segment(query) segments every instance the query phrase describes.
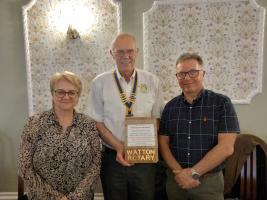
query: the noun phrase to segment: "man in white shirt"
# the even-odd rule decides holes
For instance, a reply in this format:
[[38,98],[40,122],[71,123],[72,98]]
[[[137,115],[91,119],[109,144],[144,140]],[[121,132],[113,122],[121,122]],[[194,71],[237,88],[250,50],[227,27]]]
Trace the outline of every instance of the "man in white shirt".
[[113,42],[110,52],[116,64],[116,68],[110,71],[104,73],[98,76],[93,80],[86,110],[86,113],[97,122],[97,128],[104,144],[104,152],[102,160],[101,175],[101,179],[105,200],[125,200],[129,199],[140,200],[154,200],[155,188],[155,180],[156,164],[131,164],[124,159],[125,121],[125,116],[144,117],[149,117],[160,118],[160,111],[163,104],[163,98],[159,80],[156,76],[148,72],[141,70],[135,68],[135,62],[138,52],[135,37],[126,33],[120,33]]

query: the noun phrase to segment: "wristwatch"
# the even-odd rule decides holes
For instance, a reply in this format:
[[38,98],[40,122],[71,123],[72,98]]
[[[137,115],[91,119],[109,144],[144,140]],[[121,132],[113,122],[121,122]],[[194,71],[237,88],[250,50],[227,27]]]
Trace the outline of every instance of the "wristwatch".
[[195,180],[199,180],[200,176],[200,175],[195,169],[191,168],[191,177]]

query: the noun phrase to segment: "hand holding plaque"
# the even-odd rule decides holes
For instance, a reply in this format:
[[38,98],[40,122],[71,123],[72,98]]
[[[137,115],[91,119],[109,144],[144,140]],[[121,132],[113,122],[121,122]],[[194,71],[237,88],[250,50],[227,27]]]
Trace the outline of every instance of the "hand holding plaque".
[[126,126],[126,130],[125,153],[125,160],[129,162],[130,163],[154,163],[158,161],[158,153],[157,130],[157,122],[155,118],[139,117],[127,117],[125,122]]

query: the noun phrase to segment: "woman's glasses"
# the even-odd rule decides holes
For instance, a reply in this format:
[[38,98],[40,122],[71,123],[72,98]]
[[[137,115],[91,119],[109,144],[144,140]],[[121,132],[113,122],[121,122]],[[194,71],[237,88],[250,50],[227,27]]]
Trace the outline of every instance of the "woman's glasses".
[[54,90],[55,96],[61,98],[65,97],[65,95],[67,95],[71,98],[73,98],[77,96],[78,95],[78,91],[74,90],[64,91],[66,90],[60,89],[56,89],[58,90]]

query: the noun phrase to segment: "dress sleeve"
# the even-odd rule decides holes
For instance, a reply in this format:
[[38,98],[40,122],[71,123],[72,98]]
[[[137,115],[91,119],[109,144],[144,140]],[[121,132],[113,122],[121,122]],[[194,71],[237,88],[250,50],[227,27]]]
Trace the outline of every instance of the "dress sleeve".
[[88,131],[89,131],[88,135],[91,139],[90,145],[88,145],[89,150],[90,149],[92,156],[92,158],[90,166],[88,167],[88,171],[83,180],[81,180],[75,190],[68,195],[68,199],[70,200],[85,199],[89,199],[91,198],[93,194],[99,177],[101,162],[101,140],[100,138],[94,122],[92,120],[90,123],[89,121],[89,126]]
[[18,161],[19,175],[23,178],[26,190],[28,196],[35,199],[59,199],[65,195],[53,189],[52,186],[45,182],[35,171],[33,165],[33,154],[34,156],[36,142],[38,141],[38,133],[40,126],[39,117],[35,116],[30,118],[25,126],[21,137],[21,141],[19,150]]

